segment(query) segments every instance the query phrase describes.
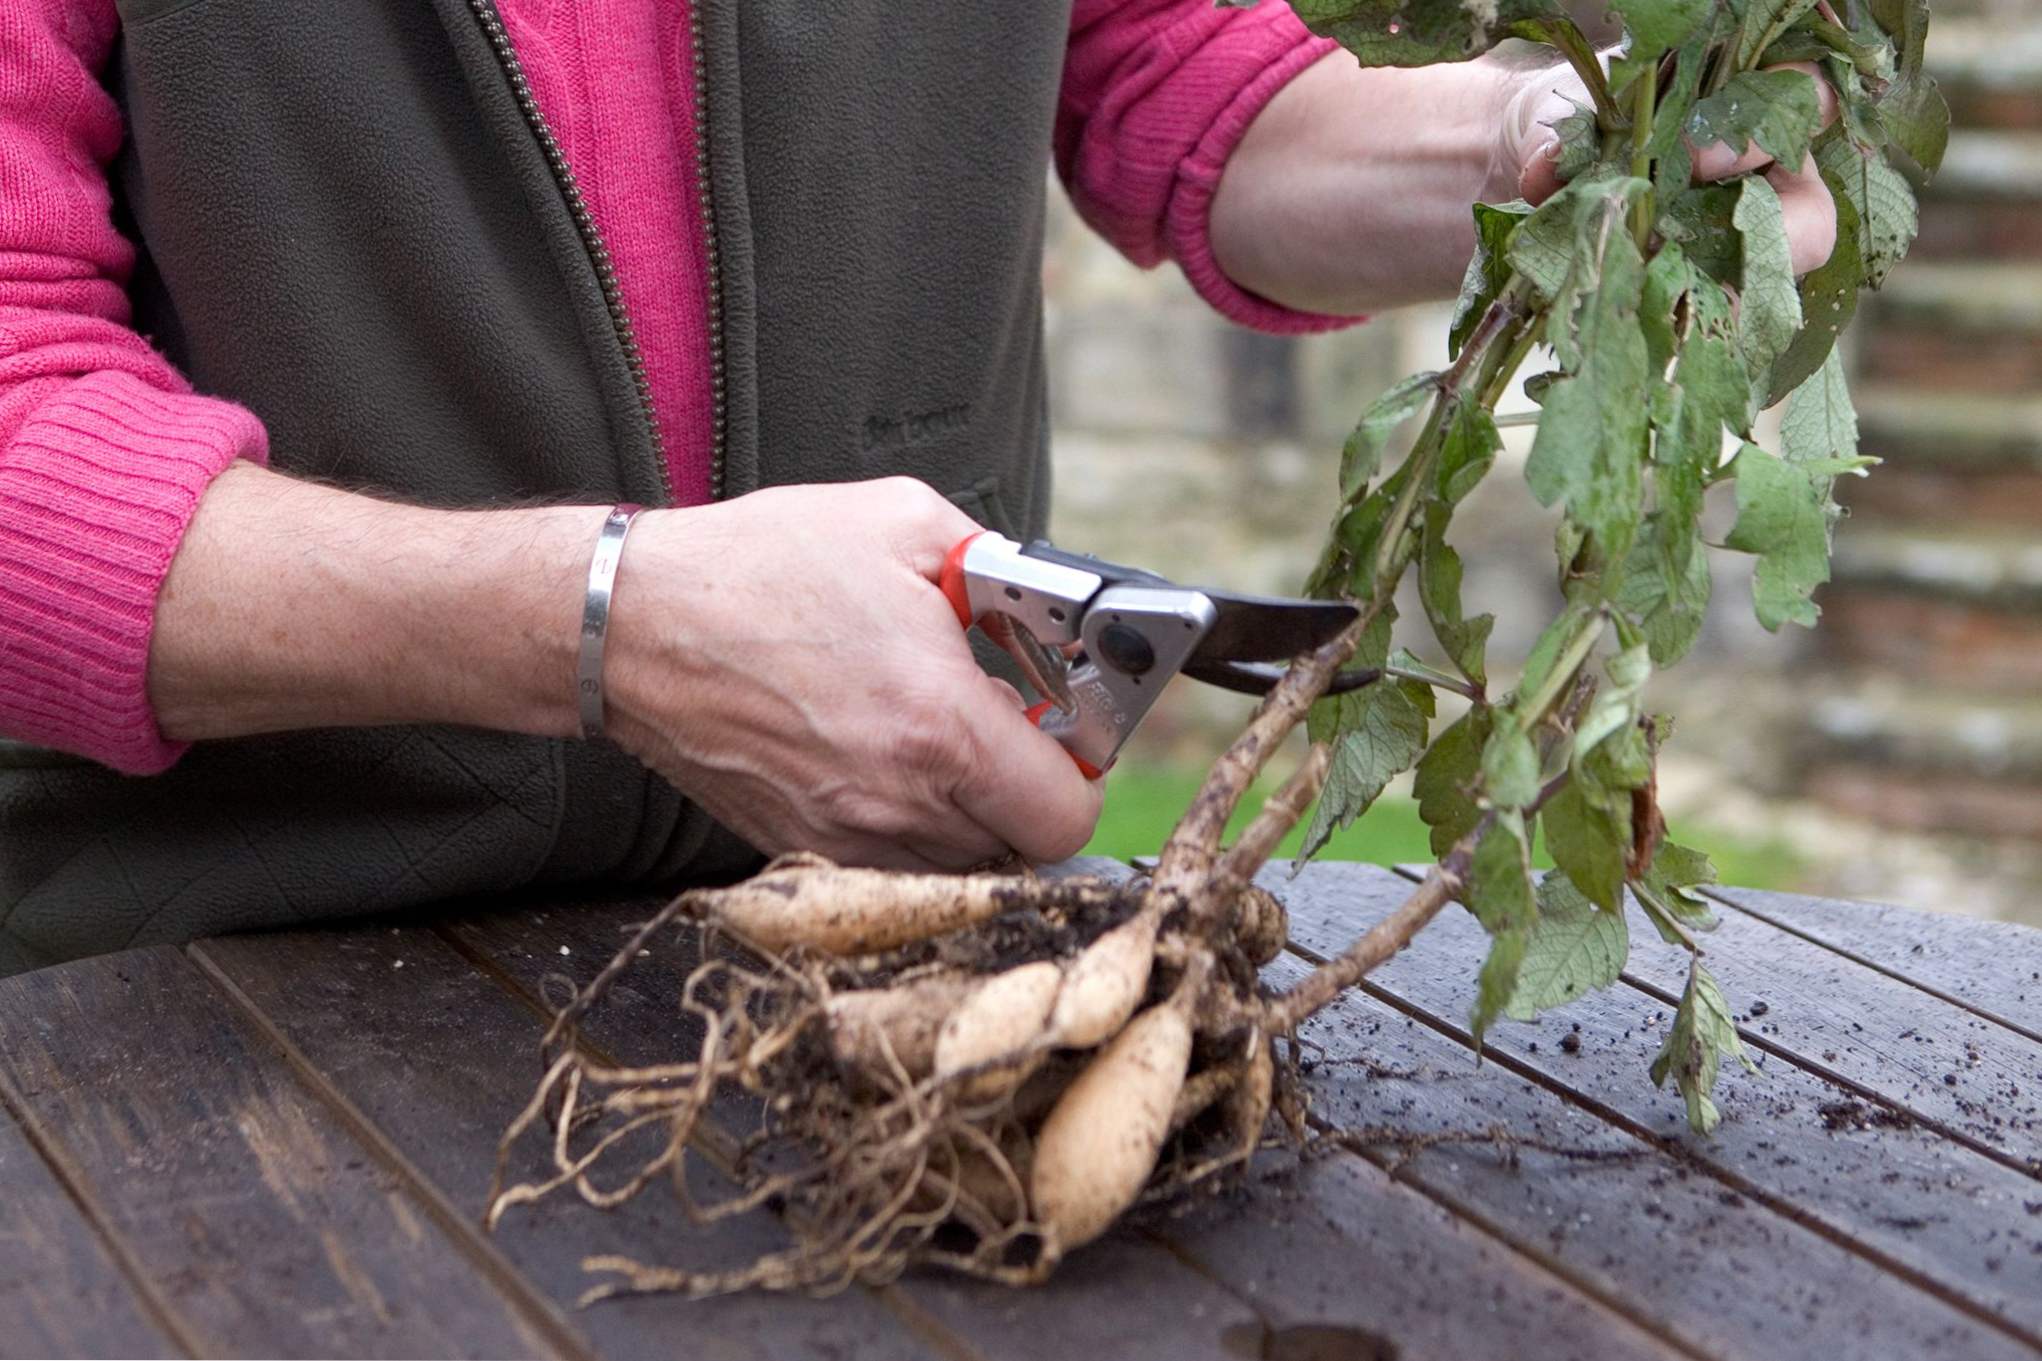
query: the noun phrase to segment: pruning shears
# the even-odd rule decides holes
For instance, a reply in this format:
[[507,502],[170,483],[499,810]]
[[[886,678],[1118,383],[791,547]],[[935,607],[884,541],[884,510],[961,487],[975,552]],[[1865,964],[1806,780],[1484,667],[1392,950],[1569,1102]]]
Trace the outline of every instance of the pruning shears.
[[[939,583],[965,630],[976,626],[1010,653],[1043,700],[1028,711],[1031,721],[1062,744],[1088,779],[1105,772],[1171,679],[1181,674],[1222,689],[1264,695],[1283,677],[1289,661],[1334,639],[1359,616],[1351,604],[1256,596],[1179,585],[1150,572],[1063,550],[1041,540],[1023,545],[988,530],[959,541],[943,564]],[[1330,693],[1342,693],[1375,681],[1373,671],[1337,675]]]

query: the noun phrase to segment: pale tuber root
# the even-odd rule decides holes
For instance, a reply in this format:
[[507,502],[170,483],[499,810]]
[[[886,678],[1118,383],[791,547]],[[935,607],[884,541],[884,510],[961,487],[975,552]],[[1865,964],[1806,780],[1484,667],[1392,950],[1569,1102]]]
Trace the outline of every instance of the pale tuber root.
[[955,1081],[961,1097],[978,1102],[1012,1090],[1031,1069],[1028,1062],[1044,1033],[1065,977],[1057,962],[1043,960],[1013,968],[982,981],[943,1022],[936,1041],[934,1073],[939,1082]]
[[817,855],[782,856],[753,878],[725,888],[692,891],[681,898],[689,915],[724,927],[757,948],[780,953],[800,945],[838,956],[877,953],[951,933],[1023,907],[1039,910],[1111,898],[1113,888],[1090,881],[1044,881],[1004,875],[915,875],[839,866]]
[[824,1004],[832,1053],[844,1068],[859,1074],[885,1074],[896,1064],[911,1078],[925,1077],[934,1069],[938,1036],[944,1021],[973,991],[979,980],[957,969],[889,986],[835,993]]
[[1052,1258],[1095,1239],[1136,1200],[1156,1165],[1191,1060],[1192,1015],[1206,972],[1194,966],[1169,1000],[1138,1015],[1100,1051],[1052,1109],[1037,1139],[1029,1195]]
[[1090,1048],[1117,1033],[1137,1008],[1149,983],[1161,915],[1150,906],[1098,938],[1077,958],[1066,974],[1049,1023],[1050,1041],[1062,1047]]

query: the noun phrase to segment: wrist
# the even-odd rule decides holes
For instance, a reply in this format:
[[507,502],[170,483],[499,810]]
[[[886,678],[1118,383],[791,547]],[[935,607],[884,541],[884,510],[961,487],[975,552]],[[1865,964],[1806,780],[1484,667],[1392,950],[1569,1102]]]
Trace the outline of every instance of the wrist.
[[149,664],[149,694],[160,728],[170,739],[197,740],[323,726],[447,722],[556,737],[577,732],[574,675],[583,588],[603,506],[456,513],[388,503],[251,468],[228,470],[210,486],[175,556],[158,603]]

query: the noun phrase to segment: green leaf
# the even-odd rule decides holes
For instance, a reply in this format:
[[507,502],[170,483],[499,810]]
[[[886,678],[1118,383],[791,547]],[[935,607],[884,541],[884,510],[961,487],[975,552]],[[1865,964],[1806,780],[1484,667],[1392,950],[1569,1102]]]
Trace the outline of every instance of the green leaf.
[[1757,382],[1768,381],[1773,364],[1793,342],[1801,328],[1803,317],[1781,202],[1776,191],[1761,177],[1744,179],[1733,221],[1743,241],[1741,331],[1748,370]]
[[1659,234],[1681,246],[1693,265],[1719,283],[1736,284],[1741,277],[1743,266],[1742,239],[1732,220],[1742,194],[1738,185],[1710,185],[1684,190],[1671,196],[1658,225]]
[[1430,688],[1414,682],[1383,682],[1327,702],[1335,708],[1335,745],[1328,775],[1298,858],[1304,860],[1316,856],[1336,829],[1349,825],[1372,805],[1390,781],[1417,762],[1426,749],[1431,701]]
[[[1661,843],[1651,866],[1634,886],[1642,902],[1655,911],[1673,918],[1689,931],[1705,933],[1715,930],[1718,923],[1706,899],[1690,891],[1696,887],[1717,883],[1716,869],[1704,853],[1668,840]],[[1675,937],[1674,943],[1686,943]]]
[[1639,75],[1654,68],[1665,52],[1681,47],[1716,7],[1715,0],[1611,0],[1610,8],[1622,17],[1631,40],[1623,54],[1611,63],[1610,80],[1613,93],[1620,94],[1630,87]]
[[1511,26],[1522,21],[1544,19],[1558,12],[1550,0],[1383,0],[1292,0],[1292,7],[1312,31],[1335,40],[1359,58],[1363,66],[1419,66],[1466,60],[1481,55],[1509,34]]
[[1530,865],[1529,841],[1522,815],[1514,810],[1499,812],[1474,851],[1462,900],[1494,939],[1478,981],[1477,999],[1471,1014],[1471,1028],[1478,1046],[1489,1023],[1499,1014],[1515,991],[1518,970],[1525,954],[1528,933],[1538,922],[1538,910]]
[[1442,732],[1417,766],[1413,789],[1422,821],[1431,829],[1430,842],[1434,857],[1443,857],[1478,824],[1482,812],[1473,795],[1480,772],[1481,755],[1493,725],[1493,708],[1479,704]]
[[1438,497],[1450,507],[1456,505],[1469,494],[1488,472],[1502,448],[1502,438],[1490,411],[1478,403],[1464,401],[1457,405],[1440,453],[1436,484]]
[[1688,121],[1688,135],[1697,147],[1722,142],[1742,156],[1754,142],[1783,165],[1800,166],[1821,123],[1821,109],[1816,82],[1801,71],[1781,71],[1749,71],[1732,78],[1721,91],[1696,103]]
[[1898,54],[1898,71],[1879,99],[1879,118],[1894,143],[1931,177],[1938,171],[1947,147],[1951,115],[1945,99],[1924,69],[1930,15],[1927,0],[1873,0],[1871,8],[1875,21],[1892,38]]
[[1577,268],[1575,275],[1596,275],[1580,292],[1579,318],[1563,318],[1558,310],[1575,295],[1571,281],[1554,314],[1555,350],[1570,373],[1548,391],[1526,470],[1527,483],[1542,505],[1563,507],[1571,520],[1595,536],[1612,556],[1622,556],[1635,534],[1641,506],[1650,372],[1648,350],[1639,319],[1645,265],[1622,221],[1625,199],[1613,196],[1594,225],[1586,229],[1580,248],[1582,262],[1593,261],[1593,269]]
[[1520,224],[1533,212],[1522,200],[1502,205],[1476,204],[1473,209],[1478,244],[1466,271],[1450,331],[1449,356],[1457,357],[1466,340],[1507,283],[1510,272],[1508,254],[1511,240]]
[[1378,469],[1387,443],[1400,426],[1428,405],[1437,391],[1440,374],[1426,373],[1406,379],[1382,395],[1367,409],[1344,445],[1340,473],[1342,499],[1350,500],[1361,493]]
[[1443,537],[1452,514],[1448,506],[1433,502],[1426,510],[1425,531],[1421,546],[1419,586],[1422,603],[1436,637],[1454,666],[1470,681],[1479,686],[1486,684],[1485,654],[1487,641],[1495,621],[1493,615],[1483,614],[1470,619],[1463,616],[1461,598],[1463,569],[1459,556]]
[[1591,803],[1580,783],[1570,780],[1540,813],[1547,850],[1569,884],[1569,890],[1614,913],[1620,910],[1632,832],[1627,802],[1620,811]]
[[1482,783],[1491,802],[1502,808],[1522,808],[1534,802],[1541,788],[1541,768],[1538,752],[1529,735],[1514,723],[1505,723],[1492,733],[1483,750],[1481,764]]
[[1863,194],[1862,245],[1867,285],[1876,288],[1881,286],[1892,269],[1904,259],[1919,231],[1919,211],[1916,197],[1909,183],[1880,156],[1875,154],[1862,158]]
[[1711,1098],[1717,1078],[1721,1054],[1733,1056],[1750,1072],[1758,1072],[1742,1047],[1730,1006],[1712,978],[1697,959],[1691,962],[1688,983],[1665,1041],[1650,1070],[1653,1083],[1662,1086],[1671,1075],[1686,1103],[1690,1126],[1700,1133],[1708,1133],[1720,1122],[1720,1115]]
[[1691,525],[1678,534],[1687,544],[1685,559],[1670,562],[1665,542],[1676,536],[1667,529],[1665,512],[1657,512],[1650,519],[1626,566],[1616,603],[1636,619],[1645,636],[1652,661],[1659,667],[1670,667],[1687,654],[1698,637],[1706,616],[1712,585],[1706,551]]
[[1470,1013],[1470,1028],[1478,1052],[1488,1028],[1505,1009],[1517,991],[1523,963],[1527,955],[1531,933],[1528,928],[1514,927],[1495,933],[1492,937],[1489,951],[1478,974],[1476,1000]]
[[[1838,234],[1836,246],[1828,262],[1802,279],[1800,289],[1805,323],[1800,333],[1775,362],[1768,383],[1767,405],[1776,404],[1818,371],[1834,352],[1837,341],[1856,316],[1865,273],[1861,242],[1862,225],[1854,199],[1825,163],[1828,159],[1819,150],[1817,158],[1836,205]],[[1840,129],[1825,135],[1825,143],[1845,140]]]
[[1573,264],[1578,220],[1596,182],[1578,181],[1564,186],[1523,220],[1509,241],[1506,254],[1509,267],[1525,278],[1542,300],[1551,301],[1565,286]]
[[1835,476],[1867,467],[1869,459],[1784,460],[1747,443],[1733,465],[1737,488],[1738,518],[1726,546],[1759,556],[1753,587],[1757,618],[1771,632],[1790,622],[1812,627],[1819,613],[1810,596],[1830,576],[1830,541],[1833,522],[1840,513],[1829,495]]
[[1514,989],[1503,1011],[1510,1019],[1524,1021],[1616,982],[1628,958],[1629,936],[1623,912],[1599,910],[1562,872],[1547,875],[1536,892],[1540,919],[1530,931]]
[[1736,51],[1736,66],[1739,71],[1747,71],[1756,65],[1766,49],[1781,37],[1793,23],[1814,9],[1816,0],[1747,0],[1739,30]]
[[1782,455],[1791,462],[1857,458],[1859,426],[1850,396],[1842,353],[1833,348],[1822,368],[1788,397],[1782,416]]
[[1594,108],[1576,103],[1572,113],[1556,121],[1551,125],[1559,140],[1559,152],[1556,169],[1561,182],[1571,181],[1594,167],[1602,156],[1601,132]]

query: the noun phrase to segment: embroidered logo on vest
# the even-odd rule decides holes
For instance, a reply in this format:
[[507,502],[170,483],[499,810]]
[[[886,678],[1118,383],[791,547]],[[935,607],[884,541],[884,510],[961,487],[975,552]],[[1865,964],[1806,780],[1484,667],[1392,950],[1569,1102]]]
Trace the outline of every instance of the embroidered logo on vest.
[[970,423],[971,409],[969,402],[898,417],[872,415],[864,422],[863,445],[865,452],[911,447],[935,441],[962,430]]

